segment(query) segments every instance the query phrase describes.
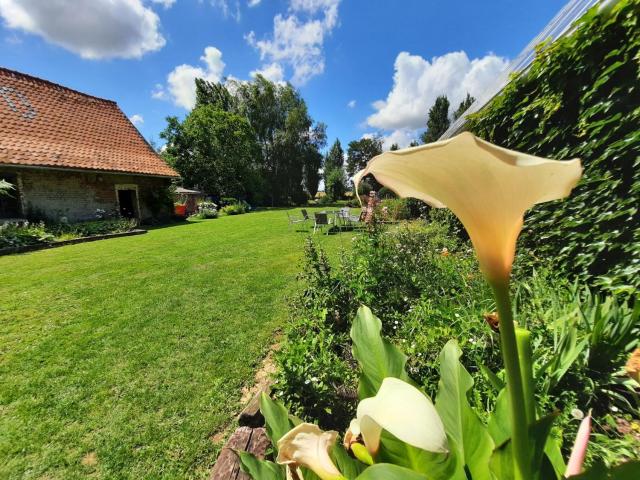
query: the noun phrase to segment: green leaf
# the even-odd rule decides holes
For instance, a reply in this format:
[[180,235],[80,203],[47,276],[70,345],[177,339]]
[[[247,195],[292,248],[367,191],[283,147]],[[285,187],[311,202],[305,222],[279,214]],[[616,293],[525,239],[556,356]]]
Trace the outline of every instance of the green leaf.
[[277,443],[294,425],[290,418],[287,410],[282,403],[271,399],[268,395],[262,392],[260,400],[260,409],[265,419],[267,434],[271,441],[274,448],[277,449]]
[[383,429],[381,436],[381,447],[376,457],[376,462],[393,464],[408,468],[416,472],[428,475],[431,480],[465,480],[464,467],[462,460],[457,454],[458,449],[455,444],[455,440],[449,437],[450,452],[448,454],[429,452],[407,444]]
[[488,431],[492,438],[495,445],[503,445],[511,436],[511,431],[509,415],[510,415],[508,394],[506,388],[503,388],[499,393],[496,399],[494,410],[491,412],[488,423]]
[[470,405],[466,394],[473,386],[473,379],[459,361],[462,352],[455,340],[451,340],[445,346],[440,355],[440,378],[438,392],[436,398],[436,408],[444,424],[446,431],[455,441],[459,449],[460,456],[471,473],[474,480],[491,480],[489,462],[494,446],[492,439],[485,426]]
[[578,475],[569,477],[569,479],[582,480],[637,480],[640,476],[640,461],[630,461],[608,469],[604,464],[600,463],[595,464],[592,468],[585,472]]
[[406,468],[390,464],[377,464],[366,469],[361,475],[357,477],[357,480],[429,480],[429,477],[426,476],[413,471]]
[[484,365],[480,364],[480,369],[487,379],[493,388],[498,392],[502,390],[505,386],[505,382],[502,380],[494,373],[487,367]]
[[561,450],[561,445],[559,439],[550,434],[546,442],[544,450],[545,454],[555,473],[558,478],[562,477],[566,469],[566,465],[563,458]]
[[350,480],[354,479],[366,469],[367,465],[364,464],[356,459],[352,458],[343,447],[343,446],[338,443],[332,448],[331,456],[336,466],[343,476]]
[[384,378],[389,377],[395,377],[414,384],[408,376],[405,370],[407,358],[404,354],[387,340],[381,337],[382,322],[376,317],[367,306],[360,306],[350,332],[353,343],[353,354],[360,365],[362,371],[360,379],[358,392],[360,399],[375,396]]
[[[545,449],[553,423],[558,414],[554,413],[536,421],[529,428],[529,434],[531,450],[530,456],[532,468],[531,471],[535,472],[535,479],[546,480],[551,479],[555,473],[551,465],[550,461],[543,457]],[[502,480],[511,480],[515,478],[514,469],[514,461],[510,437],[494,450],[490,460],[490,469],[497,479]],[[504,435],[504,429],[500,429],[499,434]],[[545,462],[543,465],[543,458]]]
[[251,454],[244,451],[236,451],[235,453],[239,456],[241,469],[246,473],[254,480],[285,480],[286,477],[285,468],[272,462],[258,459]]

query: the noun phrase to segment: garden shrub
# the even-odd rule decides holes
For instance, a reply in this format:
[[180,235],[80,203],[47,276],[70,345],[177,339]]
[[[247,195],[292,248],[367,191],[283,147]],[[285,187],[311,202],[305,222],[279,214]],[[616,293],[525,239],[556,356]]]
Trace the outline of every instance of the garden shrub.
[[467,128],[482,138],[505,147],[545,157],[560,158],[581,157],[585,171],[581,182],[567,200],[537,206],[529,213],[521,239],[522,245],[534,251],[535,256],[551,260],[564,271],[608,289],[629,292],[640,287],[640,224],[638,213],[640,202],[640,90],[638,83],[640,72],[640,0],[622,0],[609,11],[600,14],[595,6],[580,20],[572,34],[538,48],[536,59],[528,69],[513,79],[505,89],[482,110],[471,117]]
[[201,219],[214,219],[218,217],[218,212],[216,203],[203,201],[198,204],[198,209],[197,213],[193,215],[194,218]]
[[[438,357],[443,346],[451,339],[457,339],[463,352],[461,360],[474,379],[470,402],[478,411],[487,413],[494,408],[497,393],[495,382],[502,382],[499,335],[487,322],[495,308],[493,297],[479,270],[471,247],[452,233],[457,227],[445,210],[435,210],[428,222],[415,222],[385,229],[375,224],[370,231],[353,239],[350,250],[342,254],[338,263],[333,266],[323,251],[309,239],[306,245],[301,281],[304,288],[291,301],[292,321],[286,330],[282,348],[277,355],[278,370],[275,391],[300,417],[317,420],[325,428],[344,429],[357,403],[355,366],[348,332],[359,305],[369,305],[382,321],[383,334],[389,338],[408,356],[407,371],[431,395],[435,395],[440,373]],[[572,439],[578,424],[571,411],[577,408],[584,412],[592,408],[597,422],[629,421],[638,409],[637,398],[618,374],[629,352],[640,339],[640,301],[634,310],[626,297],[597,295],[558,277],[545,267],[515,281],[514,298],[518,321],[532,332],[538,398],[545,411],[560,410],[559,432]],[[630,456],[629,438],[611,429],[596,428],[600,444],[599,455]]]
[[220,213],[224,215],[236,215],[243,214],[248,212],[250,208],[248,204],[242,200],[238,200],[221,208]]
[[43,222],[34,223],[26,222],[21,223],[7,223],[0,225],[0,248],[5,248],[18,247],[30,245],[44,244],[53,240],[54,236],[47,231]]
[[384,220],[397,221],[411,219],[411,211],[409,205],[408,200],[404,198],[386,198],[380,201],[378,208],[378,214],[381,215]]

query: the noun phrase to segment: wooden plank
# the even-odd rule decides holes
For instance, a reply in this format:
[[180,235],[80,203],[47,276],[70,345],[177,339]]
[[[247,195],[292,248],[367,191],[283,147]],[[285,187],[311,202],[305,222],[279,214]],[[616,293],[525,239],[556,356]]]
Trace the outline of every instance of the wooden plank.
[[253,454],[260,459],[264,459],[267,450],[270,444],[265,428],[252,428],[244,426],[238,428],[232,435],[225,446],[222,450],[211,472],[210,480],[250,480],[250,477],[241,470],[238,457],[232,450],[241,450],[249,452]]

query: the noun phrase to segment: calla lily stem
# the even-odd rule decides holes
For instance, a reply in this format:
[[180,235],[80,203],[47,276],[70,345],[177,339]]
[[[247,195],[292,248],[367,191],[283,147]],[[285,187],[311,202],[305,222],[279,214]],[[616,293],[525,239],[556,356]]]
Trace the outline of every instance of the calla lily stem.
[[511,303],[509,295],[509,283],[508,279],[490,282],[495,296],[499,319],[499,327],[501,342],[501,349],[505,367],[511,417],[511,424],[512,434],[511,439],[515,462],[514,466],[517,480],[531,480],[532,476],[530,469],[530,457],[528,433],[527,410],[519,359]]

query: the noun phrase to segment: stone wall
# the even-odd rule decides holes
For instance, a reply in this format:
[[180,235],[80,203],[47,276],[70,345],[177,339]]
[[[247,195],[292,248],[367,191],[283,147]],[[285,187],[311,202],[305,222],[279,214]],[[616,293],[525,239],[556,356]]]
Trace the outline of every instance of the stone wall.
[[55,220],[65,216],[70,222],[95,219],[97,209],[113,212],[118,210],[117,188],[133,189],[137,191],[137,217],[144,222],[169,218],[171,211],[170,206],[162,203],[162,192],[170,185],[170,180],[166,178],[92,172],[82,172],[58,170],[15,168],[0,167],[0,173],[12,173],[17,174],[18,191],[22,210],[22,217],[43,217]]

